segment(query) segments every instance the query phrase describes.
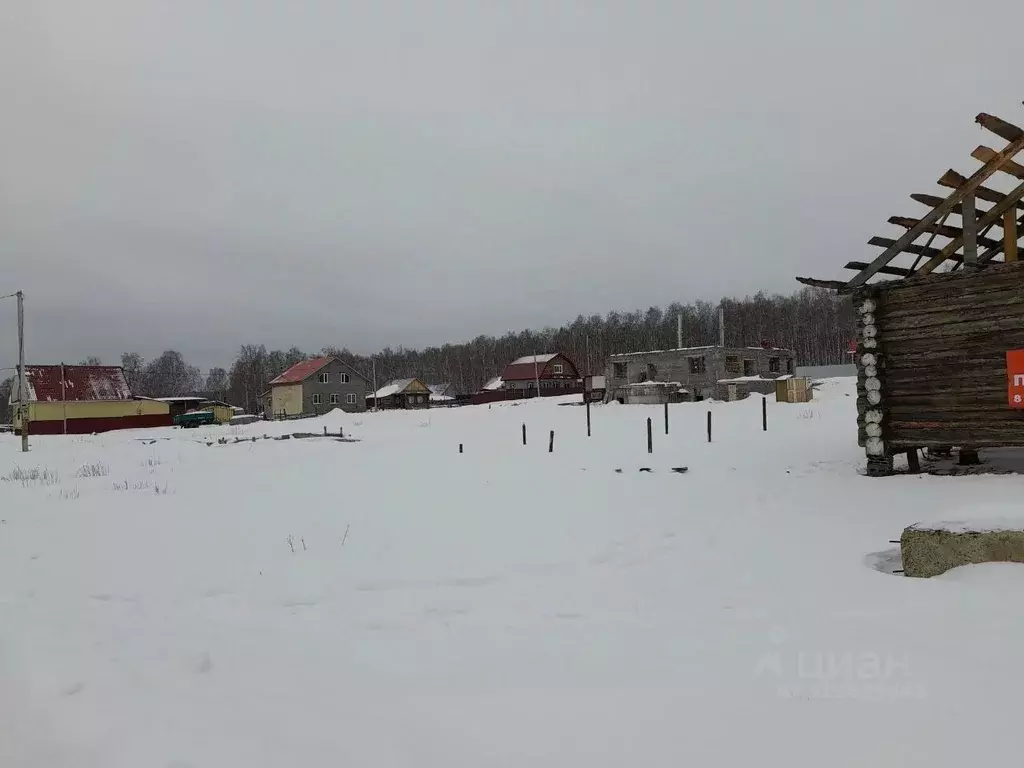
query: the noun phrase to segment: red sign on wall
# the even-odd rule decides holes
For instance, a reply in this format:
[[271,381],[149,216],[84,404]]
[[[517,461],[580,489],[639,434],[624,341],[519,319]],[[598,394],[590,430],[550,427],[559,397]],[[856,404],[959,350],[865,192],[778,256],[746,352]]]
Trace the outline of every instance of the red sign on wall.
[[1008,403],[1011,408],[1024,409],[1024,349],[1006,351],[1008,398]]

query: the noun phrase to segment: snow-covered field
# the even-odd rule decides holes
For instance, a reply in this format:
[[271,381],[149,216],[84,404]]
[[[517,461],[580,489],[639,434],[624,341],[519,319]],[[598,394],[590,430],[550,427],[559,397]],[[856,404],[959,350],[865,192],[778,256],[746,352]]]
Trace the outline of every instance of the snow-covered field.
[[[0,483],[0,766],[99,768],[255,768],[262,766],[467,766],[930,766],[1021,763],[1017,735],[1024,641],[1024,566],[974,566],[926,581],[876,571],[906,524],[1014,514],[1024,492],[1024,480],[1015,476],[866,478],[859,474],[852,381],[832,380],[811,405],[768,404],[769,432],[760,431],[760,396],[740,403],[673,405],[670,436],[663,435],[660,407],[594,407],[592,438],[586,438],[584,409],[546,402],[362,415],[333,414],[317,420],[201,430],[158,430],[75,437],[37,437],[27,457],[11,435],[0,441],[0,475],[28,474]],[[361,439],[350,444],[322,438],[206,445],[204,439],[321,430],[324,425]],[[646,452],[645,418],[654,418],[654,455]],[[704,415],[714,413],[714,443],[706,443]]]

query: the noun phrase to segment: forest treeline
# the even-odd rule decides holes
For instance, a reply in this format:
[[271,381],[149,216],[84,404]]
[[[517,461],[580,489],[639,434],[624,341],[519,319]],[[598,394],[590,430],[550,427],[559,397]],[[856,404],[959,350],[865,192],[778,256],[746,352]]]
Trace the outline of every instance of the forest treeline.
[[[688,304],[675,303],[663,308],[583,316],[557,328],[523,330],[498,337],[481,335],[467,342],[413,349],[387,347],[374,355],[357,355],[344,346],[327,347],[315,352],[296,347],[286,350],[268,350],[264,344],[242,344],[232,365],[203,372],[187,363],[179,352],[170,349],[148,363],[136,352],[123,353],[120,361],[133,392],[145,396],[201,394],[257,411],[260,394],[267,390],[270,381],[294,363],[316,355],[336,355],[372,380],[375,367],[378,385],[394,378],[417,377],[430,383],[451,382],[460,392],[473,393],[517,356],[561,350],[577,362],[582,373],[602,373],[608,356],[615,353],[674,348],[677,342],[677,316],[682,316],[683,346],[698,346],[718,343],[718,304],[701,301]],[[795,350],[799,365],[821,365],[848,362],[847,350],[854,331],[854,314],[849,299],[827,290],[804,288],[789,296],[758,294],[752,297],[722,300],[727,346],[753,346],[764,342]],[[98,359],[90,358],[82,362],[98,363]]]

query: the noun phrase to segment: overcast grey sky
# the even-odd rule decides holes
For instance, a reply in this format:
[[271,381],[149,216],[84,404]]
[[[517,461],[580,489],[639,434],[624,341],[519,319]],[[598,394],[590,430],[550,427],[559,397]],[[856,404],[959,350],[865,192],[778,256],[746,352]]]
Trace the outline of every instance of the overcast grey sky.
[[[969,151],[984,138],[971,120],[981,110],[1024,124],[1020,78],[1020,4],[1011,0],[774,0],[770,2],[618,0],[166,0],[0,0],[0,292],[26,290],[30,360],[72,362],[93,353],[112,363],[123,350],[137,350],[148,358],[171,346],[202,367],[229,364],[241,342],[316,350],[329,343],[367,353],[386,345],[424,346],[571,320],[575,315],[795,288],[794,274],[839,278],[845,260],[875,255],[864,241],[889,229],[887,216],[921,214],[910,192],[940,192],[934,182],[948,166],[972,173]],[[0,302],[0,365],[9,365],[15,350],[13,301]]]

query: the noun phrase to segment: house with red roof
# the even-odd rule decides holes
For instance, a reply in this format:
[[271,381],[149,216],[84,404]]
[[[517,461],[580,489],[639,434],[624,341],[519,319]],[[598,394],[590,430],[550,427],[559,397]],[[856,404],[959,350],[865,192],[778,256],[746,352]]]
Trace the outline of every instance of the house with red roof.
[[476,404],[496,402],[502,400],[541,396],[556,396],[582,393],[582,381],[576,364],[563,352],[522,356],[507,364],[500,376],[489,381],[481,391],[472,396],[471,403]]
[[30,434],[74,434],[93,433],[130,428],[143,428],[172,425],[168,403],[133,396],[121,367],[97,365],[26,365],[25,370],[25,393],[21,392],[19,375],[13,378],[10,401],[13,408],[15,428],[20,430],[23,419],[27,418]]
[[273,418],[281,418],[320,414],[337,408],[347,412],[361,412],[366,410],[366,397],[369,386],[367,378],[354,368],[335,356],[313,358],[296,363],[270,382],[269,411],[267,415]]

